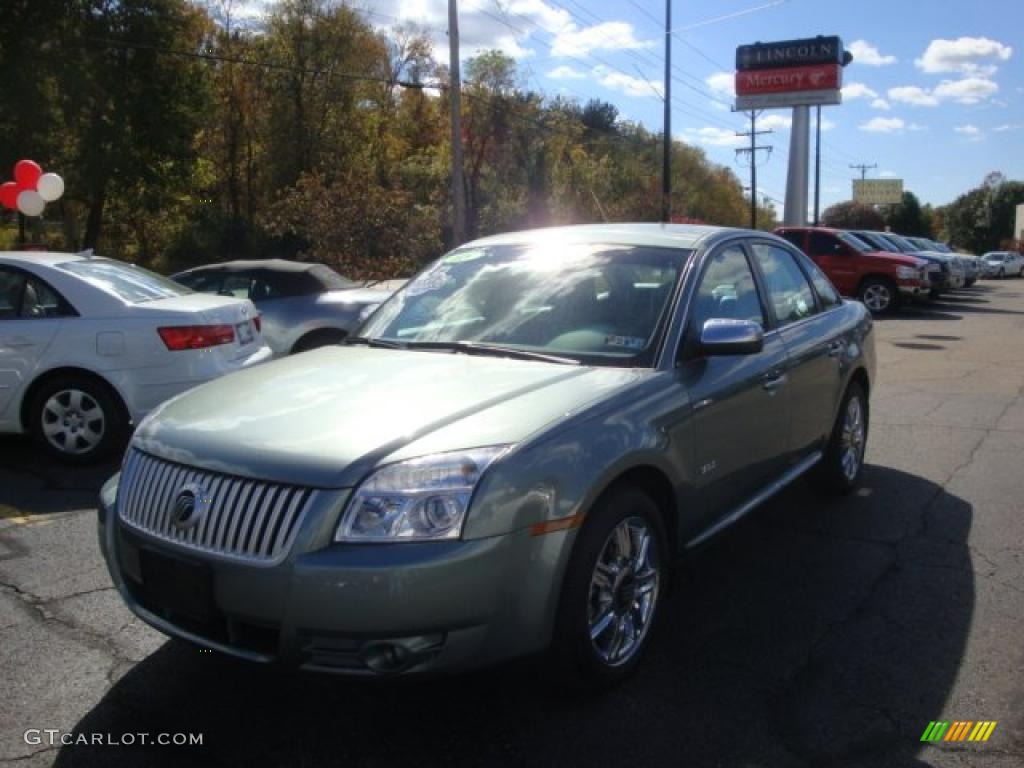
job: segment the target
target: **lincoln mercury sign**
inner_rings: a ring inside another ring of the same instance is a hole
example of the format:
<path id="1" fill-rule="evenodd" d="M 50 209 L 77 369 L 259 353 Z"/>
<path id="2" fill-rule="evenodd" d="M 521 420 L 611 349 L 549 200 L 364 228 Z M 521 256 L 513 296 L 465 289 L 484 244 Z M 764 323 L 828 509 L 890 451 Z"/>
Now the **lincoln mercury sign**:
<path id="1" fill-rule="evenodd" d="M 853 201 L 868 205 L 892 205 L 901 204 L 903 200 L 903 179 L 861 179 L 853 181 Z"/>
<path id="2" fill-rule="evenodd" d="M 833 36 L 739 46 L 736 53 L 737 71 L 735 77 L 737 110 L 744 110 L 805 105 L 841 104 L 842 69 L 852 58 L 844 49 L 840 38 Z"/>

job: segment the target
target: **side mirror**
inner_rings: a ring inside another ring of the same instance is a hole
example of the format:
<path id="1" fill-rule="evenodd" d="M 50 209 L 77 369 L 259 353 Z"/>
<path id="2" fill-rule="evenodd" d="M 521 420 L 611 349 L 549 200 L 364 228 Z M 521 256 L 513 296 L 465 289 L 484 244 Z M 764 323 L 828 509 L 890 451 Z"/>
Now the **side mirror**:
<path id="1" fill-rule="evenodd" d="M 701 352 L 707 356 L 742 355 L 756 354 L 762 351 L 764 343 L 764 332 L 760 323 L 744 320 L 713 318 L 705 321 L 700 337 Z"/>

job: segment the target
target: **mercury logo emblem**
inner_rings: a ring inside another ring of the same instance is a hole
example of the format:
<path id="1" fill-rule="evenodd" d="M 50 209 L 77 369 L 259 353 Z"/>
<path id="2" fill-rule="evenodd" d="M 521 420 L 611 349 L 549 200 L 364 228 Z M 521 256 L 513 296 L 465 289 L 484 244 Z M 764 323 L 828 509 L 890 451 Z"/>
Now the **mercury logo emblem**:
<path id="1" fill-rule="evenodd" d="M 171 511 L 171 522 L 176 529 L 184 531 L 194 527 L 200 522 L 207 505 L 204 503 L 206 499 L 206 493 L 198 484 L 190 483 L 183 487 L 175 499 Z"/>

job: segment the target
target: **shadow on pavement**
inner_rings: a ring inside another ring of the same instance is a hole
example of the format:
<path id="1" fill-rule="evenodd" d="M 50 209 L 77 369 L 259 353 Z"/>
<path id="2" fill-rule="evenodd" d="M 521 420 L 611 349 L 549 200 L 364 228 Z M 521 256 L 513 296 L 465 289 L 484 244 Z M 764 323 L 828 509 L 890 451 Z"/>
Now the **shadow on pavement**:
<path id="1" fill-rule="evenodd" d="M 818 766 L 822 765 L 919 766 L 920 737 L 930 719 L 937 719 L 958 673 L 974 605 L 974 577 L 966 541 L 972 520 L 972 506 L 923 478 L 870 465 L 858 494 L 838 501 L 821 501 L 800 482 L 682 564 L 648 654 L 635 677 L 603 695 L 574 700 L 550 689 L 540 662 L 529 661 L 455 678 L 370 684 L 331 678 L 300 677 L 207 654 L 183 643 L 170 642 L 129 670 L 76 726 L 75 733 L 203 733 L 203 747 L 69 746 L 58 752 L 57 766 L 281 765 L 285 766 L 554 765 Z"/>
<path id="2" fill-rule="evenodd" d="M 117 455 L 101 463 L 85 466 L 75 466 L 63 464 L 48 455 L 28 437 L 5 435 L 0 438 L 0 517 L 49 514 L 94 507 L 97 494 L 102 484 L 118 470 L 122 456 Z"/>

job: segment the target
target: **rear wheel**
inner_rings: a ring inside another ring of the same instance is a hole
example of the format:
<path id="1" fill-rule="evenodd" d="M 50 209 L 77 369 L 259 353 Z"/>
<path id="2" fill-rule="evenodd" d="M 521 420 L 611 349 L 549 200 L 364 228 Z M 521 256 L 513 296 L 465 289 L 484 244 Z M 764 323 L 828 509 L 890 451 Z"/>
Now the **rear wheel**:
<path id="1" fill-rule="evenodd" d="M 117 397 L 106 384 L 84 376 L 69 376 L 50 380 L 36 392 L 29 409 L 29 430 L 35 441 L 52 455 L 68 463 L 83 464 L 98 460 L 106 456 L 123 440 L 127 425 L 127 418 Z"/>
<path id="2" fill-rule="evenodd" d="M 893 282 L 881 278 L 869 278 L 861 285 L 858 296 L 872 314 L 883 314 L 896 309 L 898 302 L 898 290 Z"/>
<path id="3" fill-rule="evenodd" d="M 669 556 L 664 525 L 657 504 L 646 494 L 630 485 L 612 491 L 595 505 L 577 539 L 564 583 L 552 651 L 560 678 L 573 689 L 594 690 L 617 683 L 633 671 L 647 645 L 661 598 L 667 585 Z"/>
<path id="4" fill-rule="evenodd" d="M 809 476 L 816 490 L 833 495 L 846 495 L 856 487 L 862 471 L 868 428 L 868 411 L 867 398 L 861 385 L 853 381 L 847 389 L 823 457 Z"/>

